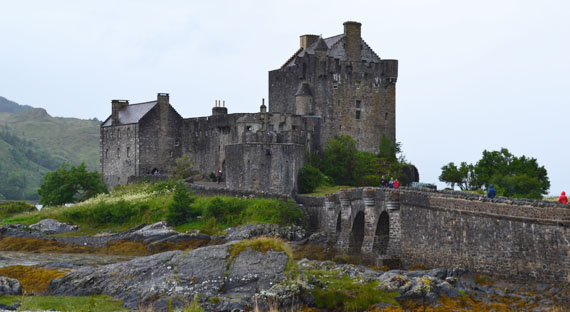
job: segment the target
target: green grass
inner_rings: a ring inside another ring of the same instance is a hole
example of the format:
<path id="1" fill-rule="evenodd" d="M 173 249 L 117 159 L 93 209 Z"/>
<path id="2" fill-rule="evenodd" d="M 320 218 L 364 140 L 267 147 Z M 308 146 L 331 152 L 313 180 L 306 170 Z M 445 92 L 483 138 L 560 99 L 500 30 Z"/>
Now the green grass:
<path id="1" fill-rule="evenodd" d="M 166 219 L 169 206 L 172 202 L 173 185 L 163 182 L 154 184 L 144 183 L 118 187 L 108 194 L 101 194 L 88 200 L 69 207 L 61 206 L 51 207 L 36 211 L 17 214 L 2 220 L 0 224 L 22 224 L 29 225 L 44 219 L 49 218 L 78 225 L 80 229 L 76 232 L 61 234 L 56 236 L 92 235 L 102 232 L 119 232 L 143 224 L 151 224 Z M 221 234 L 225 228 L 248 224 L 266 224 L 271 223 L 283 225 L 296 224 L 303 225 L 304 218 L 300 209 L 294 202 L 275 199 L 254 198 L 250 199 L 224 196 L 214 197 L 196 197 L 192 204 L 192 209 L 201 212 L 201 216 L 194 219 L 187 219 L 179 226 L 175 227 L 176 231 L 184 232 L 197 229 L 206 234 Z"/>
<path id="2" fill-rule="evenodd" d="M 381 302 L 399 305 L 395 298 L 400 294 L 397 292 L 386 292 L 375 289 L 379 285 L 379 281 L 362 282 L 353 280 L 346 275 L 339 272 L 340 271 L 312 270 L 307 273 L 327 286 L 323 288 L 317 288 L 312 291 L 317 308 L 336 309 L 341 308 L 345 311 L 366 311 L 370 305 Z"/>
<path id="3" fill-rule="evenodd" d="M 19 310 L 43 310 L 54 309 L 58 311 L 71 312 L 79 311 L 100 312 L 127 311 L 129 310 L 122 306 L 124 302 L 105 295 L 97 295 L 95 296 L 83 297 L 61 296 L 4 296 L 0 297 L 0 303 L 11 305 L 18 302 L 21 305 Z"/>
<path id="4" fill-rule="evenodd" d="M 323 196 L 329 193 L 335 193 L 342 189 L 348 189 L 353 188 L 355 187 L 347 186 L 320 186 L 315 189 L 315 191 L 311 193 L 303 194 L 301 195 L 316 196 Z"/>

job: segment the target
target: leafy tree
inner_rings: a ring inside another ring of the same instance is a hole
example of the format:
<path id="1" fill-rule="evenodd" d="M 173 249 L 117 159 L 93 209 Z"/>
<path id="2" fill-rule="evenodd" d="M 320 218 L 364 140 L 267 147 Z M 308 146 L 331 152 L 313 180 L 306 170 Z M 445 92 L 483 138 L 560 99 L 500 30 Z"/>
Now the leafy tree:
<path id="1" fill-rule="evenodd" d="M 354 175 L 356 167 L 356 161 L 358 152 L 356 147 L 356 143 L 349 135 L 343 135 L 345 136 L 338 137 L 333 140 L 330 140 L 324 150 L 324 157 L 320 168 L 323 173 L 332 178 L 336 185 L 354 185 Z"/>
<path id="2" fill-rule="evenodd" d="M 171 170 L 170 174 L 173 180 L 178 180 L 185 179 L 191 177 L 197 173 L 197 170 L 195 169 L 196 163 L 190 156 L 184 155 L 176 160 L 176 166 Z"/>
<path id="3" fill-rule="evenodd" d="M 450 184 L 451 188 L 453 189 L 456 183 L 461 190 L 471 190 L 479 188 L 473 184 L 474 172 L 474 166 L 465 162 L 461 163 L 459 169 L 452 161 L 450 163 L 442 167 L 442 173 L 439 177 L 440 181 Z"/>
<path id="4" fill-rule="evenodd" d="M 499 151 L 490 151 L 484 150 L 482 157 L 475 165 L 467 164 L 464 161 L 458 169 L 452 162 L 442 167 L 442 173 L 439 177 L 441 181 L 446 182 L 452 185 L 458 184 L 462 190 L 474 190 L 484 188 L 488 188 L 490 184 L 494 184 L 498 195 L 509 197 L 539 199 L 548 192 L 550 185 L 546 169 L 538 164 L 536 159 L 524 156 L 518 157 L 510 153 L 507 148 L 503 148 Z"/>
<path id="5" fill-rule="evenodd" d="M 177 183 L 173 195 L 173 199 L 168 207 L 167 214 L 167 222 L 171 225 L 175 226 L 183 224 L 193 219 L 202 213 L 194 209 L 193 209 L 191 205 L 195 200 L 191 195 L 183 183 Z"/>
<path id="6" fill-rule="evenodd" d="M 101 193 L 107 192 L 107 188 L 102 182 L 100 173 L 88 171 L 84 163 L 76 167 L 64 163 L 57 170 L 47 173 L 44 177 L 44 181 L 38 191 L 41 204 L 51 206 L 82 201 Z"/>

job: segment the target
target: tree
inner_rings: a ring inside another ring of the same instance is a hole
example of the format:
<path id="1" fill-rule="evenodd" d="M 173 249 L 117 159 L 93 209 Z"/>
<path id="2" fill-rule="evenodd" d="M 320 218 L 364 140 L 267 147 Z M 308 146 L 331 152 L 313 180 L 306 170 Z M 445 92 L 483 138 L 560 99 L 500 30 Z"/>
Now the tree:
<path id="1" fill-rule="evenodd" d="M 452 162 L 442 167 L 442 173 L 439 178 L 441 181 L 449 183 L 452 187 L 457 183 L 462 190 L 472 190 L 488 188 L 490 184 L 494 184 L 498 195 L 509 197 L 539 199 L 548 192 L 550 185 L 546 169 L 538 164 L 536 158 L 530 158 L 525 156 L 517 157 L 510 153 L 507 148 L 503 148 L 499 151 L 490 151 L 484 150 L 482 157 L 475 165 L 469 164 L 463 161 L 458 169 Z"/>
<path id="2" fill-rule="evenodd" d="M 465 162 L 461 163 L 459 169 L 452 161 L 450 163 L 442 167 L 442 172 L 438 179 L 441 181 L 450 184 L 451 188 L 454 189 L 456 183 L 461 190 L 471 190 L 479 188 L 473 184 L 473 180 L 475 176 L 474 170 L 474 166 Z"/>
<path id="3" fill-rule="evenodd" d="M 82 201 L 101 193 L 107 192 L 107 188 L 101 179 L 101 173 L 88 171 L 84 163 L 76 167 L 64 163 L 57 170 L 47 173 L 44 177 L 44 181 L 38 191 L 40 198 L 40 203 L 47 206 L 60 205 Z"/>
<path id="4" fill-rule="evenodd" d="M 354 185 L 354 176 L 353 176 L 356 166 L 358 151 L 356 147 L 356 143 L 348 134 L 329 141 L 324 150 L 324 158 L 322 162 L 322 166 L 319 168 L 326 175 L 332 178 L 336 185 Z"/>
<path id="5" fill-rule="evenodd" d="M 298 177 L 298 189 L 299 193 L 310 193 L 314 191 L 318 187 L 324 183 L 325 179 L 324 175 L 318 168 L 314 167 L 307 163 L 299 172 Z"/>
<path id="6" fill-rule="evenodd" d="M 167 221 L 170 225 L 175 226 L 183 224 L 201 214 L 200 212 L 192 209 L 191 204 L 194 202 L 195 198 L 191 196 L 187 189 L 182 182 L 176 184 L 173 195 L 173 199 L 168 207 L 167 216 Z"/>
<path id="7" fill-rule="evenodd" d="M 185 179 L 194 175 L 199 171 L 195 170 L 196 163 L 188 154 L 176 159 L 176 165 L 170 172 L 172 179 L 177 180 Z"/>

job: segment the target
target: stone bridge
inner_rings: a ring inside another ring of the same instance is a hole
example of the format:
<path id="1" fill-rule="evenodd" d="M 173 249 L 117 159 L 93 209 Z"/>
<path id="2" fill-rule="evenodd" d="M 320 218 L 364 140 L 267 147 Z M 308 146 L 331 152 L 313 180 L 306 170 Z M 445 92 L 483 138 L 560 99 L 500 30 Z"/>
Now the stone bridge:
<path id="1" fill-rule="evenodd" d="M 387 264 L 396 265 L 401 255 L 400 231 L 400 215 L 399 192 L 376 188 L 365 188 L 363 189 L 354 189 L 342 190 L 337 194 L 329 194 L 325 196 L 324 206 L 326 217 L 326 230 L 329 242 L 335 243 L 337 252 L 353 255 L 362 255 L 363 260 L 377 264 Z"/>
<path id="2" fill-rule="evenodd" d="M 404 188 L 397 190 L 381 188 L 354 188 L 321 197 L 297 196 L 296 200 L 308 209 L 313 230 L 325 231 L 329 241 L 339 253 L 359 256 L 363 262 L 379 265 L 397 266 L 422 265 L 426 267 L 465 267 L 474 272 L 508 278 L 566 283 L 570 282 L 570 206 L 551 202 L 504 198 L 489 199 L 483 196 L 449 191 L 435 191 L 426 189 Z"/>

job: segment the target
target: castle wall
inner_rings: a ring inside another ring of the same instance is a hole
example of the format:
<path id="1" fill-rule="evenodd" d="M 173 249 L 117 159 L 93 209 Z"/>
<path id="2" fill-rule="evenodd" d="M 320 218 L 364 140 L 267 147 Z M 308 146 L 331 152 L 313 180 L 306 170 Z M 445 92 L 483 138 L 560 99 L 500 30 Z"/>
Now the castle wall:
<path id="1" fill-rule="evenodd" d="M 225 147 L 226 145 L 238 142 L 238 134 L 236 126 L 236 120 L 247 114 L 227 114 L 225 115 L 218 115 L 206 117 L 190 118 L 184 120 L 183 134 L 184 154 L 190 155 L 193 160 L 197 162 L 199 172 L 206 175 L 219 169 L 225 170 Z"/>
<path id="2" fill-rule="evenodd" d="M 507 199 L 491 200 L 439 192 L 421 192 L 410 190 L 403 190 L 401 196 L 402 234 L 402 260 L 407 265 L 420 264 L 429 267 L 450 266 L 462 266 L 476 272 L 508 278 L 557 282 L 570 282 L 570 209 L 554 203 L 537 202 Z"/>
<path id="3" fill-rule="evenodd" d="M 167 174 L 176 164 L 176 159 L 182 156 L 182 138 L 183 120 L 177 112 L 168 104 L 158 104 L 139 121 L 139 175 L 145 175 L 152 174 L 154 170 L 158 170 L 159 174 Z"/>
<path id="4" fill-rule="evenodd" d="M 429 268 L 444 267 L 463 267 L 473 272 L 512 279 L 566 283 L 570 282 L 570 212 L 569 206 L 551 202 L 503 198 L 488 199 L 483 196 L 445 191 L 430 191 L 425 189 L 403 188 L 399 191 L 380 188 L 376 189 L 375 201 L 371 201 L 373 188 L 343 190 L 336 194 L 328 194 L 324 202 L 298 196 L 311 214 L 311 220 L 319 218 L 318 225 L 336 245 L 339 252 L 350 252 L 352 233 L 364 233 L 361 254 L 363 260 L 368 260 L 370 246 L 376 261 L 382 260 L 382 249 L 389 256 L 399 255 L 401 263 L 406 266 L 419 264 Z M 382 210 L 387 210 L 389 231 L 383 232 L 380 227 Z M 361 201 L 365 206 L 363 224 L 356 224 L 357 215 L 362 209 Z M 389 238 L 384 237 L 383 233 L 389 233 Z M 383 239 L 388 243 L 385 247 L 382 243 Z"/>
<path id="5" fill-rule="evenodd" d="M 280 194 L 291 194 L 296 188 L 296 184 L 298 172 L 304 165 L 305 146 L 297 144 L 244 143 L 242 144 L 233 144 L 226 146 L 225 152 L 226 156 L 226 187 L 231 189 L 261 191 Z"/>
<path id="6" fill-rule="evenodd" d="M 349 135 L 355 139 L 359 150 L 375 153 L 379 152 L 379 144 L 383 134 L 393 141 L 395 140 L 395 84 L 397 73 L 397 61 L 387 60 L 376 62 L 351 62 L 329 57 L 308 54 L 297 59 L 297 64 L 269 72 L 269 112 L 276 112 L 295 113 L 295 93 L 301 81 L 309 83 L 313 98 L 314 108 L 314 114 L 323 118 L 323 128 L 320 134 L 320 139 L 323 143 L 330 139 L 340 135 Z"/>
<path id="7" fill-rule="evenodd" d="M 100 149 L 101 153 L 101 171 L 103 175 L 103 181 L 109 188 L 113 188 L 116 184 L 126 184 L 129 177 L 137 174 L 138 132 L 138 124 L 128 124 L 109 127 L 103 127 L 100 129 L 101 145 Z"/>

